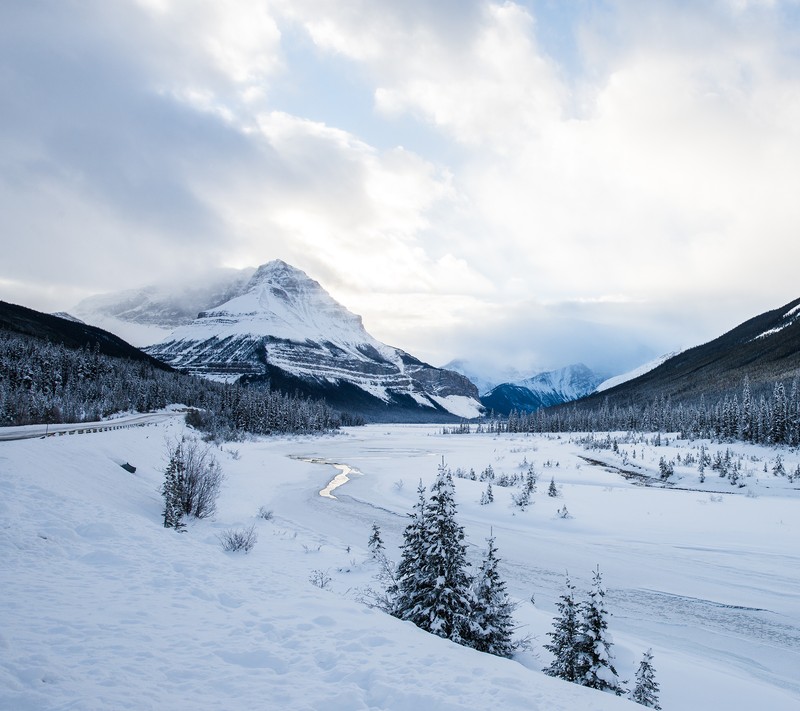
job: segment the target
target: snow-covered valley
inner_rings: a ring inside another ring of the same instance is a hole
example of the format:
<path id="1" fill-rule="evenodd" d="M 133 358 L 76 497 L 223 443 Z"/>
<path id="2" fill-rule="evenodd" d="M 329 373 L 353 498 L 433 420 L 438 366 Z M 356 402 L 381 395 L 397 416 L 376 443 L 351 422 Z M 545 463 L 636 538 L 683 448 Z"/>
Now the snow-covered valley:
<path id="1" fill-rule="evenodd" d="M 570 435 L 444 435 L 438 426 L 371 425 L 324 437 L 278 437 L 224 445 L 215 451 L 225 474 L 216 517 L 190 523 L 184 535 L 161 527 L 161 495 L 168 442 L 185 431 L 183 422 L 175 418 L 143 427 L 0 443 L 0 583 L 0 708 L 7 709 L 353 709 L 636 709 L 632 702 L 554 679 L 539 672 L 550 660 L 544 648 L 567 570 L 582 596 L 598 564 L 607 588 L 617 671 L 630 687 L 641 654 L 651 647 L 664 710 L 716 709 L 790 711 L 800 706 L 800 481 L 772 475 L 778 452 L 788 473 L 800 464 L 800 453 L 752 446 L 650 439 L 589 452 Z M 531 649 L 508 661 L 451 644 L 357 601 L 378 571 L 366 552 L 371 523 L 379 524 L 390 556 L 395 559 L 419 480 L 431 484 L 443 457 L 452 470 L 520 474 L 532 463 L 540 478 L 533 505 L 522 511 L 511 503 L 512 488 L 494 486 L 494 503 L 479 505 L 485 483 L 456 478 L 459 519 L 466 529 L 470 560 L 476 563 L 492 530 L 522 635 L 531 635 Z M 624 478 L 619 469 L 658 479 L 660 458 L 696 458 L 703 444 L 710 454 L 728 449 L 743 462 L 742 488 L 708 470 L 701 484 L 695 465 L 676 465 L 671 488 L 641 485 L 639 477 Z M 250 554 L 222 552 L 218 534 L 254 523 L 259 539 Z M 340 469 L 307 459 L 352 467 L 348 481 L 323 498 L 320 493 Z M 561 493 L 556 499 L 546 494 L 552 477 Z M 257 516 L 260 506 L 274 513 L 270 521 Z M 132 475 L 120 466 L 128 461 L 138 469 Z M 565 506 L 570 518 L 556 515 Z"/>

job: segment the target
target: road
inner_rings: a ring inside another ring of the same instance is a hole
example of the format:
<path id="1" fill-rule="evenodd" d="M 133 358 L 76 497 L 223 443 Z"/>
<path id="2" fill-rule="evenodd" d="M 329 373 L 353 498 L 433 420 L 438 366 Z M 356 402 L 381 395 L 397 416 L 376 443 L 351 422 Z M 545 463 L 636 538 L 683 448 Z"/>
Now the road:
<path id="1" fill-rule="evenodd" d="M 11 427 L 0 427 L 0 441 L 9 441 L 69 434 L 80 434 L 110 430 L 162 422 L 175 417 L 182 417 L 186 414 L 181 411 L 169 411 L 171 412 L 150 413 L 131 415 L 105 421 L 64 424 L 42 424 Z"/>

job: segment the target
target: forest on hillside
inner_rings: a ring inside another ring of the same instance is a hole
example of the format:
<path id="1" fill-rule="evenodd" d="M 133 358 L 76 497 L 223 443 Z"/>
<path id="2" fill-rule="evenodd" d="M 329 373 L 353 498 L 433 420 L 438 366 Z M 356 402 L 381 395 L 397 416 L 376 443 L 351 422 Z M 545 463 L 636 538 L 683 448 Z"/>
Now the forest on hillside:
<path id="1" fill-rule="evenodd" d="M 749 379 L 745 377 L 741 391 L 709 402 L 702 396 L 696 401 L 685 403 L 662 396 L 643 406 L 633 405 L 619 406 L 606 400 L 599 407 L 578 403 L 527 413 L 513 412 L 505 419 L 489 417 L 485 429 L 491 432 L 585 432 L 634 431 L 643 432 L 677 432 L 685 439 L 702 438 L 730 441 L 736 440 L 764 444 L 779 444 L 793 446 L 800 444 L 800 379 L 795 375 L 789 388 L 782 382 L 775 382 L 770 395 L 762 393 L 756 397 L 751 391 Z"/>
<path id="2" fill-rule="evenodd" d="M 260 434 L 325 432 L 345 424 L 359 424 L 358 418 L 334 411 L 326 403 L 273 391 L 265 387 L 245 387 L 235 384 L 224 384 L 158 368 L 151 363 L 104 355 L 96 348 L 71 348 L 36 337 L 0 330 L 0 426 L 97 421 L 119 412 L 149 412 L 177 402 L 197 410 L 191 414 L 191 422 L 213 436 L 232 440 L 244 433 Z"/>

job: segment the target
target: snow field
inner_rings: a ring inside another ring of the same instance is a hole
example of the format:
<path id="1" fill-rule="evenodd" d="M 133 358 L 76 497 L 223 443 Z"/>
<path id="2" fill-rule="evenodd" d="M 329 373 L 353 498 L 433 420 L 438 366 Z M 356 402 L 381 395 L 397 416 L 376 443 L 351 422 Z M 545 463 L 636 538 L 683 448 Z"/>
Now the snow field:
<path id="1" fill-rule="evenodd" d="M 631 681 L 643 651 L 652 646 L 663 709 L 796 709 L 800 698 L 795 672 L 800 661 L 800 501 L 791 490 L 765 489 L 772 481 L 752 485 L 758 497 L 643 488 L 578 458 L 582 455 L 620 465 L 603 452 L 586 452 L 566 438 L 440 434 L 435 426 L 371 426 L 324 438 L 284 438 L 223 445 L 216 453 L 226 475 L 215 519 L 191 522 L 185 535 L 161 528 L 160 485 L 166 460 L 166 440 L 184 430 L 180 422 L 129 430 L 0 444 L 0 651 L 0 709 L 210 709 L 247 707 L 285 709 L 636 709 L 630 702 L 546 677 L 538 671 L 548 661 L 543 646 L 567 568 L 582 598 L 597 563 L 603 573 L 619 677 Z M 485 483 L 455 479 L 460 521 L 466 528 L 472 561 L 477 562 L 492 527 L 510 594 L 521 602 L 515 618 L 532 637 L 532 649 L 508 661 L 458 647 L 356 602 L 376 571 L 365 550 L 372 520 L 380 525 L 389 556 L 395 558 L 419 478 L 429 485 L 444 454 L 448 467 L 523 474 L 522 459 L 534 464 L 540 478 L 532 507 L 523 512 L 512 507 L 510 490 L 494 486 L 495 503 L 478 505 Z M 255 524 L 259 539 L 249 555 L 224 553 L 216 537 L 222 530 Z M 289 455 L 349 464 L 361 472 L 326 500 L 317 494 L 337 472 L 333 467 L 292 459 Z M 331 581 L 323 591 L 308 580 L 317 570 Z M 562 491 L 557 500 L 546 496 L 551 474 Z M 270 522 L 256 517 L 261 505 L 275 513 Z M 138 468 L 132 476 L 118 466 L 127 460 Z M 573 518 L 561 519 L 554 512 L 565 504 Z M 773 456 L 767 449 L 749 448 L 761 456 Z M 784 452 L 787 465 L 798 455 Z"/>

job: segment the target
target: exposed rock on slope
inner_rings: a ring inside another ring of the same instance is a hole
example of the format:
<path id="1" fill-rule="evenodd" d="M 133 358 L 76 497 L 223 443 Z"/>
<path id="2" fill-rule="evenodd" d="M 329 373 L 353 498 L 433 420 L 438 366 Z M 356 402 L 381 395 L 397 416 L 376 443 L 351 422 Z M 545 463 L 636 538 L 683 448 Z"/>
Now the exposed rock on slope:
<path id="1" fill-rule="evenodd" d="M 435 368 L 402 351 L 379 342 L 367 333 L 360 318 L 335 301 L 320 285 L 300 270 L 277 259 L 260 267 L 237 296 L 211 309 L 204 311 L 191 323 L 178 328 L 165 340 L 144 350 L 177 368 L 210 378 L 229 381 L 242 377 L 251 381 L 269 381 L 272 386 L 324 397 L 333 404 L 376 415 L 399 408 L 418 412 L 422 416 L 438 413 L 467 417 L 478 416 L 480 406 L 477 389 L 468 379 L 455 372 Z"/>

